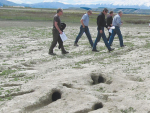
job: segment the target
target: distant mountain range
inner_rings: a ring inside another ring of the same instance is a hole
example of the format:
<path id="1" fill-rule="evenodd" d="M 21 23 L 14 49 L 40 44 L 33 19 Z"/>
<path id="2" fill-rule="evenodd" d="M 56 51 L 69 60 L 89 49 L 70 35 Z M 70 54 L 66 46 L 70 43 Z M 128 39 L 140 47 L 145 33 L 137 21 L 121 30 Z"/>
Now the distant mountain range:
<path id="1" fill-rule="evenodd" d="M 121 4 L 117 4 L 115 3 L 111 4 L 113 3 L 106 4 L 108 3 L 96 4 L 89 4 L 91 5 L 84 4 L 80 4 L 76 5 L 78 4 L 74 5 L 70 4 L 65 4 L 58 2 L 44 2 L 32 4 L 18 4 L 5 0 L 0 0 L 0 6 L 6 5 L 9 6 L 21 6 L 35 8 L 60 8 L 67 9 L 71 7 L 78 8 L 83 7 L 96 8 L 100 7 L 115 8 L 130 8 L 145 9 L 150 9 L 150 6 L 145 3 L 146 4 L 142 3 L 140 6 L 139 4 L 137 5 Z"/>
<path id="2" fill-rule="evenodd" d="M 18 4 L 5 0 L 0 0 L 0 6 L 7 5 L 12 6 L 16 6 Z"/>

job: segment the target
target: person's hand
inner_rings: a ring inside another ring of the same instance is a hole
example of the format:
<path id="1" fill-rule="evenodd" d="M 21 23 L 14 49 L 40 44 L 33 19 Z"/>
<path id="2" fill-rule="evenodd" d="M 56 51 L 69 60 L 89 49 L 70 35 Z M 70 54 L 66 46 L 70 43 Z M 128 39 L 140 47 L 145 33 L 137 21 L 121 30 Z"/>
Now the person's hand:
<path id="1" fill-rule="evenodd" d="M 85 28 L 84 24 L 83 26 L 82 24 L 83 28 Z"/>
<path id="2" fill-rule="evenodd" d="M 60 29 L 59 33 L 62 34 L 62 31 Z"/>
<path id="3" fill-rule="evenodd" d="M 101 35 L 103 32 L 101 29 L 100 31 Z"/>

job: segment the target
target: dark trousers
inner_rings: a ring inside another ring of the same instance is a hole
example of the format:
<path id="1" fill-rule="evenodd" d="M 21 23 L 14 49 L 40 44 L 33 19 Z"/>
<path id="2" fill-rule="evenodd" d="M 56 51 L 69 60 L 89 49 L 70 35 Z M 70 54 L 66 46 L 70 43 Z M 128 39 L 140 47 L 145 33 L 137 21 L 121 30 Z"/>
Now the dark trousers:
<path id="1" fill-rule="evenodd" d="M 108 36 L 107 40 L 108 42 L 112 33 L 109 32 L 109 36 Z"/>
<path id="2" fill-rule="evenodd" d="M 49 52 L 52 53 L 55 46 L 56 46 L 57 42 L 58 42 L 62 52 L 64 52 L 65 51 L 62 40 L 61 41 L 60 35 L 58 31 L 59 30 L 53 29 L 52 28 L 53 40 L 50 47 Z M 60 45 L 61 43 L 61 47 Z"/>
<path id="3" fill-rule="evenodd" d="M 80 31 L 77 37 L 76 38 L 75 43 L 78 43 L 79 38 L 80 39 L 84 32 L 85 32 L 86 35 L 89 41 L 89 42 L 93 48 L 93 43 L 89 30 L 88 26 L 84 26 L 86 27 L 84 29 L 82 25 L 80 27 Z"/>
<path id="4" fill-rule="evenodd" d="M 63 45 L 63 42 L 60 36 L 59 36 L 58 40 L 59 48 L 58 46 L 59 50 Z"/>
<path id="5" fill-rule="evenodd" d="M 112 33 L 109 40 L 109 45 L 111 45 L 114 39 L 114 36 L 117 34 L 119 38 L 121 48 L 123 45 L 123 38 L 119 27 L 117 26 L 114 27 L 116 28 L 112 30 Z"/>
<path id="6" fill-rule="evenodd" d="M 98 31 L 97 36 L 97 37 L 93 45 L 93 50 L 96 50 L 96 46 L 99 41 L 100 41 L 101 37 L 102 37 L 105 44 L 105 45 L 108 49 L 109 51 L 111 49 L 109 45 L 104 31 L 104 27 L 102 27 L 102 29 L 103 33 L 101 34 L 99 29 L 97 28 Z"/>

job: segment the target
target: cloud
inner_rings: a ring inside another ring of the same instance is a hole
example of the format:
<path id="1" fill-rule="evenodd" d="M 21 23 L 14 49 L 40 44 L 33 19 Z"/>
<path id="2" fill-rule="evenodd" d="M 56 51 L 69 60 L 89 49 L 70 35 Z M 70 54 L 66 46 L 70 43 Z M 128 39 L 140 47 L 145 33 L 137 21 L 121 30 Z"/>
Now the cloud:
<path id="1" fill-rule="evenodd" d="M 20 3 L 19 4 L 24 2 L 21 1 L 23 0 L 6 0 L 9 1 L 16 3 Z"/>
<path id="2" fill-rule="evenodd" d="M 107 4 L 122 5 L 150 5 L 150 1 L 148 0 L 56 0 L 58 1 L 54 0 L 8 0 L 16 3 L 32 3 L 47 2 L 60 2 L 68 4 Z"/>
<path id="3" fill-rule="evenodd" d="M 55 0 L 43 0 L 43 2 L 55 2 Z"/>
<path id="4" fill-rule="evenodd" d="M 36 3 L 43 2 L 43 0 L 6 0 L 9 1 L 16 3 Z"/>

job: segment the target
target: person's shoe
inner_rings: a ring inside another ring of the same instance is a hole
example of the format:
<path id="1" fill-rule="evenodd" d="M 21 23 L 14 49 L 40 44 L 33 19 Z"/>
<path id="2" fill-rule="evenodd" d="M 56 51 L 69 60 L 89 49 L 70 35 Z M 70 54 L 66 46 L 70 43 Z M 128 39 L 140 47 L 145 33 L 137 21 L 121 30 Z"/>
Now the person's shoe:
<path id="1" fill-rule="evenodd" d="M 52 56 L 57 55 L 55 53 L 51 52 L 50 51 L 49 55 L 54 55 Z"/>
<path id="2" fill-rule="evenodd" d="M 74 46 L 80 46 L 76 43 L 74 43 Z"/>
<path id="3" fill-rule="evenodd" d="M 64 52 L 61 53 L 63 54 L 68 54 L 69 52 L 68 51 L 64 51 Z"/>
<path id="4" fill-rule="evenodd" d="M 111 48 L 109 51 L 109 52 L 114 50 L 114 48 Z"/>
<path id="5" fill-rule="evenodd" d="M 91 50 L 94 52 L 100 52 L 97 50 Z"/>
<path id="6" fill-rule="evenodd" d="M 55 55 L 57 54 L 53 53 L 53 50 L 50 50 L 50 48 L 48 54 L 51 55 Z"/>
<path id="7" fill-rule="evenodd" d="M 124 45 L 120 47 L 125 47 L 127 45 Z"/>

